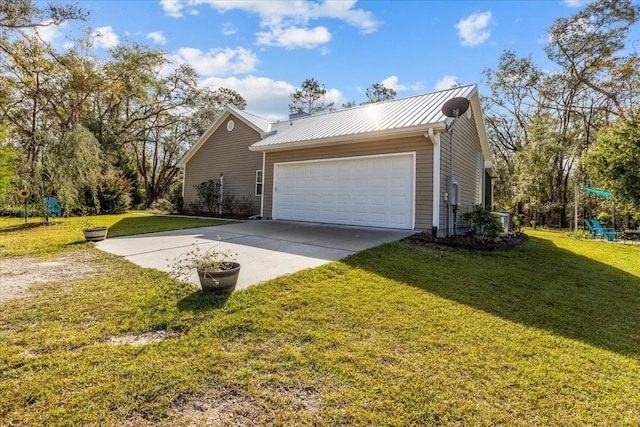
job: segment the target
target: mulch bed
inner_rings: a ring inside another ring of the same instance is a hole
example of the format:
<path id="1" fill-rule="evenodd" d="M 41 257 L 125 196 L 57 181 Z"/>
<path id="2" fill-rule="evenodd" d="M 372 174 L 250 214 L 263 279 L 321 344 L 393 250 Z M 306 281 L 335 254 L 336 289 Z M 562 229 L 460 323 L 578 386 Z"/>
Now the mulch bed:
<path id="1" fill-rule="evenodd" d="M 423 233 L 417 234 L 403 239 L 403 241 L 413 245 L 422 246 L 440 245 L 475 250 L 483 250 L 487 251 L 498 250 L 507 250 L 514 249 L 528 240 L 528 235 L 521 233 L 515 235 L 501 238 L 496 242 L 481 242 L 472 236 L 464 235 L 459 235 L 433 239 L 430 235 Z"/>

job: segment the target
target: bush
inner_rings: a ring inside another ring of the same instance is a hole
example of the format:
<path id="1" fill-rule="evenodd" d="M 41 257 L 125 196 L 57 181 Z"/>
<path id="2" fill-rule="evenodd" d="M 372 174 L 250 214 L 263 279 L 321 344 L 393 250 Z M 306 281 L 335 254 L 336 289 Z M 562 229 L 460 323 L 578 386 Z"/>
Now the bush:
<path id="1" fill-rule="evenodd" d="M 209 180 L 193 186 L 197 192 L 198 199 L 197 204 L 206 207 L 210 214 L 215 214 L 220 204 L 220 184 L 218 180 L 214 179 Z"/>
<path id="2" fill-rule="evenodd" d="M 167 212 L 172 212 L 174 209 L 174 205 L 169 201 L 165 199 L 158 199 L 151 204 L 149 208 L 152 210 L 156 211 Z"/>
<path id="3" fill-rule="evenodd" d="M 252 196 L 246 195 L 238 202 L 236 206 L 236 210 L 237 214 L 241 217 L 245 217 L 247 218 L 255 214 Z"/>
<path id="4" fill-rule="evenodd" d="M 171 188 L 169 192 L 168 200 L 172 206 L 172 211 L 179 213 L 183 213 L 183 205 L 182 186 L 182 182 L 178 180 Z"/>
<path id="5" fill-rule="evenodd" d="M 598 214 L 596 218 L 599 219 L 597 220 L 603 224 L 605 224 L 610 225 L 612 221 L 612 216 L 610 213 L 606 212 L 603 211 Z"/>
<path id="6" fill-rule="evenodd" d="M 481 205 L 474 205 L 473 209 L 465 211 L 460 218 L 472 228 L 473 234 L 475 238 L 483 242 L 496 242 L 503 230 L 503 227 L 497 215 L 486 209 Z"/>
<path id="7" fill-rule="evenodd" d="M 122 213 L 129 209 L 131 201 L 130 194 L 132 187 L 131 183 L 126 179 L 122 173 L 113 169 L 109 169 L 100 179 L 97 194 L 101 213 L 114 214 Z"/>
<path id="8" fill-rule="evenodd" d="M 236 214 L 237 207 L 236 209 L 235 195 L 225 195 L 222 202 L 222 211 L 224 215 L 232 216 Z"/>

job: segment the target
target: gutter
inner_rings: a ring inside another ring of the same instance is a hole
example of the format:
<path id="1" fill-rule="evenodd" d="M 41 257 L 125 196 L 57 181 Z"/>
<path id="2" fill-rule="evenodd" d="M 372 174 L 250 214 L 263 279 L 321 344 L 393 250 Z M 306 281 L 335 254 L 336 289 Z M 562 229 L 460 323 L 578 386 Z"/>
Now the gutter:
<path id="1" fill-rule="evenodd" d="M 255 145 L 261 143 L 261 141 L 249 147 L 249 150 L 263 152 L 278 151 L 329 145 L 336 145 L 353 143 L 412 136 L 424 135 L 429 129 L 433 129 L 437 131 L 442 131 L 446 130 L 446 126 L 444 122 L 427 125 L 422 125 L 405 128 L 376 131 L 322 138 L 317 139 L 276 143 L 268 145 Z"/>

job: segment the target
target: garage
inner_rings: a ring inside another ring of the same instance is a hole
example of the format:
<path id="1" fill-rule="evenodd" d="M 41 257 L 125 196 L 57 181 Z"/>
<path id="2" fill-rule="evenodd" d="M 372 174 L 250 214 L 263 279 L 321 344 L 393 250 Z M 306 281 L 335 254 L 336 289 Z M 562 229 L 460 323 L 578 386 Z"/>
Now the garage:
<path id="1" fill-rule="evenodd" d="M 328 159 L 274 164 L 274 195 L 273 218 L 276 219 L 403 229 L 413 229 L 415 224 L 414 211 L 415 187 L 415 153 L 400 153 L 386 155 Z"/>

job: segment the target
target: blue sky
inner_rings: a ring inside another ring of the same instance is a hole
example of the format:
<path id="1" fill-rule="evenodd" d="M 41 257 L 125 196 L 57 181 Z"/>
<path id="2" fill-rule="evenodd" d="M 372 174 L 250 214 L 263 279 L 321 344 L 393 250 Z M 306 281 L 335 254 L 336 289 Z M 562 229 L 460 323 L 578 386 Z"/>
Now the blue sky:
<path id="1" fill-rule="evenodd" d="M 57 28 L 48 28 L 44 36 L 61 48 L 82 28 L 90 27 L 96 53 L 131 40 L 166 50 L 175 61 L 191 64 L 201 76 L 202 85 L 214 88 L 223 86 L 237 90 L 248 102 L 247 111 L 272 119 L 284 119 L 288 113 L 288 95 L 307 78 L 316 78 L 328 88 L 328 98 L 339 106 L 344 102 L 365 100 L 364 90 L 374 82 L 396 89 L 398 98 L 447 88 L 456 83 L 481 83 L 483 69 L 496 67 L 501 53 L 508 49 L 522 56 L 531 55 L 540 66 L 552 69 L 543 52 L 547 31 L 556 18 L 571 16 L 586 5 L 581 0 L 509 1 L 300 1 L 138 0 L 82 0 L 77 3 L 91 13 L 86 23 L 67 23 Z M 633 39 L 640 40 L 640 30 L 635 26 Z"/>

